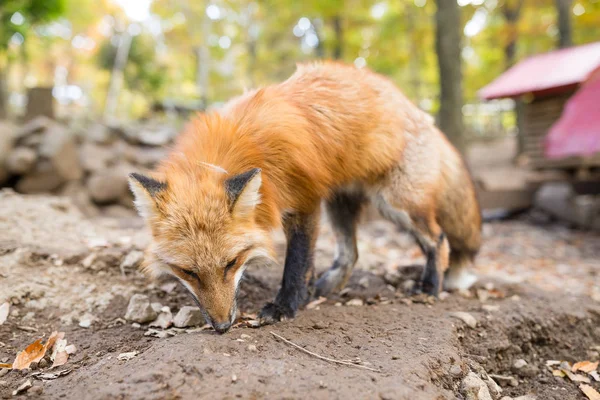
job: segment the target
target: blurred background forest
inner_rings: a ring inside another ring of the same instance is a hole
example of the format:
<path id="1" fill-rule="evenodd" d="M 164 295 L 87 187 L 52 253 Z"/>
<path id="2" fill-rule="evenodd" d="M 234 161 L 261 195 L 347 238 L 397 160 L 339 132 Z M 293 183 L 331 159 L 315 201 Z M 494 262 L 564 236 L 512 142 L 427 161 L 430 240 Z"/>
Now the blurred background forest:
<path id="1" fill-rule="evenodd" d="M 293 72 L 296 62 L 319 59 L 338 59 L 361 67 L 365 66 L 391 77 L 417 105 L 440 118 L 447 134 L 452 137 L 457 122 L 452 122 L 452 110 L 440 110 L 440 78 L 449 85 L 441 97 L 449 109 L 462 110 L 467 130 L 475 134 L 490 134 L 490 121 L 481 125 L 487 114 L 497 130 L 508 132 L 515 126 L 512 100 L 481 104 L 476 92 L 520 59 L 531 55 L 561 47 L 591 42 L 600 39 L 600 0 L 397 0 L 393 1 L 339 0 L 274 1 L 204 0 L 1 0 L 0 8 L 0 116 L 18 117 L 24 113 L 28 87 L 52 87 L 57 115 L 79 116 L 87 118 L 131 119 L 146 116 L 154 103 L 175 104 L 194 109 L 217 105 L 247 88 L 285 79 Z"/>

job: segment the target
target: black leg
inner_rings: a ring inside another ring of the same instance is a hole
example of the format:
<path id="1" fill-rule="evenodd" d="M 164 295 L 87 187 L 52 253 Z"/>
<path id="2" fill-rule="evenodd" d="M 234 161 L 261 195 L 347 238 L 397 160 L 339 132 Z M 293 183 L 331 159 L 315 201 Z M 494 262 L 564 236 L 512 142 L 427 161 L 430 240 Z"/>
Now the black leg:
<path id="1" fill-rule="evenodd" d="M 354 266 L 358 258 L 358 253 L 356 241 L 356 232 L 357 222 L 360 216 L 361 211 L 364 205 L 368 200 L 362 191 L 340 191 L 332 196 L 326 203 L 326 207 L 331 226 L 336 238 L 337 246 L 337 255 L 332 266 L 317 281 L 315 285 L 315 296 L 326 296 L 331 293 L 343 289 L 351 275 Z"/>
<path id="2" fill-rule="evenodd" d="M 282 284 L 274 302 L 266 304 L 261 311 L 259 318 L 262 324 L 271 324 L 281 320 L 295 317 L 297 310 L 305 304 L 310 297 L 309 291 L 314 275 L 314 265 L 313 261 L 314 251 L 314 245 L 316 241 L 319 219 L 319 209 L 309 215 L 303 214 L 286 215 L 283 222 L 287 240 L 287 249 Z"/>

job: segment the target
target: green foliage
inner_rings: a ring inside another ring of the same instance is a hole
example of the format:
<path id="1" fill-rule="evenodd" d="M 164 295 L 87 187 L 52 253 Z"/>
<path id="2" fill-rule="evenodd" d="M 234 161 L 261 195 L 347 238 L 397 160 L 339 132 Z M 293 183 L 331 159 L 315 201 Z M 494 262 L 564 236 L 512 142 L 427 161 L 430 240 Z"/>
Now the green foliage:
<path id="1" fill-rule="evenodd" d="M 164 86 L 165 82 L 165 68 L 158 59 L 156 48 L 156 43 L 153 37 L 147 34 L 144 34 L 133 37 L 132 40 L 129 55 L 124 72 L 124 79 L 128 89 L 147 95 L 156 96 Z M 109 39 L 102 43 L 98 52 L 97 58 L 97 62 L 100 68 L 110 71 L 113 67 L 117 51 L 117 47 Z"/>
<path id="2" fill-rule="evenodd" d="M 15 33 L 19 33 L 25 37 L 31 30 L 36 25 L 54 20 L 64 14 L 66 7 L 66 0 L 2 0 L 0 3 L 0 50 L 6 50 L 9 44 L 10 39 Z M 15 23 L 11 20 L 17 11 L 23 18 L 20 24 Z"/>

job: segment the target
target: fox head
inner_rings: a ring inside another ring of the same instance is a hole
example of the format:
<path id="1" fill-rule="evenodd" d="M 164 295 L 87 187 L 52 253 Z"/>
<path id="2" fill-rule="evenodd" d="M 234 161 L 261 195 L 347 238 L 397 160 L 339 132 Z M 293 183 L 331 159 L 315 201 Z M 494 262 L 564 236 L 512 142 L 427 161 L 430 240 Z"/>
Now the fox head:
<path id="1" fill-rule="evenodd" d="M 146 219 L 152 233 L 152 243 L 147 252 L 143 270 L 154 276 L 166 273 L 175 276 L 191 294 L 207 320 L 217 332 L 224 333 L 231 327 L 236 315 L 236 296 L 240 280 L 246 268 L 253 263 L 261 263 L 273 258 L 270 233 L 256 223 L 256 209 L 261 200 L 261 170 L 257 168 L 232 176 L 216 166 L 194 173 L 172 173 L 165 176 L 164 181 L 137 174 L 130 174 L 130 186 L 135 198 L 135 205 L 141 216 Z"/>

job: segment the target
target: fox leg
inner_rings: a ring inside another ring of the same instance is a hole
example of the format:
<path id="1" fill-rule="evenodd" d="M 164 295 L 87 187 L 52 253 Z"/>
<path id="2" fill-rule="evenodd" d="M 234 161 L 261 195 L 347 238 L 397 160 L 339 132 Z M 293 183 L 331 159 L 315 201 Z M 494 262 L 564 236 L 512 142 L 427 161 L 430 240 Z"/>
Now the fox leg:
<path id="1" fill-rule="evenodd" d="M 314 248 L 317 237 L 320 213 L 318 205 L 312 213 L 306 214 L 297 213 L 284 216 L 283 222 L 287 242 L 287 247 L 283 278 L 281 287 L 274 301 L 266 304 L 258 315 L 262 325 L 274 323 L 284 319 L 293 318 L 299 308 L 305 304 L 310 297 L 308 291 L 314 278 Z"/>
<path id="2" fill-rule="evenodd" d="M 362 191 L 339 191 L 332 196 L 326 203 L 326 208 L 333 231 L 336 238 L 337 245 L 336 256 L 332 266 L 318 279 L 315 285 L 316 290 L 314 295 L 321 296 L 326 296 L 332 292 L 341 290 L 346 284 L 351 275 L 354 266 L 358 258 L 358 251 L 356 241 L 356 228 L 360 213 L 367 199 Z"/>
<path id="3" fill-rule="evenodd" d="M 423 214 L 415 212 L 410 214 L 405 211 L 397 209 L 390 204 L 380 193 L 375 198 L 375 202 L 382 216 L 394 223 L 400 228 L 411 233 L 415 238 L 419 246 L 426 257 L 427 261 L 420 280 L 417 285 L 416 292 L 424 292 L 429 295 L 438 296 L 443 284 L 444 272 L 448 269 L 450 248 L 447 238 L 433 216 L 425 217 Z"/>

